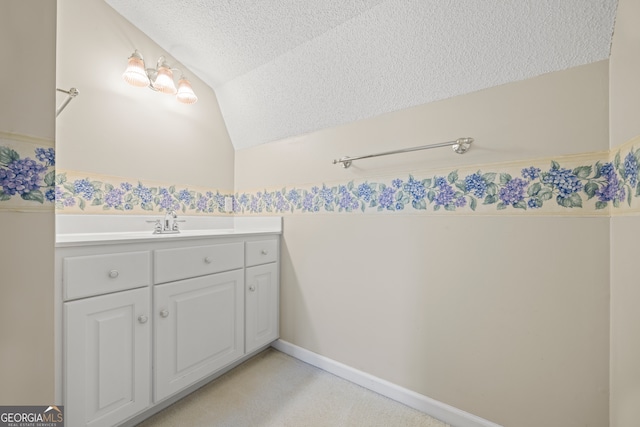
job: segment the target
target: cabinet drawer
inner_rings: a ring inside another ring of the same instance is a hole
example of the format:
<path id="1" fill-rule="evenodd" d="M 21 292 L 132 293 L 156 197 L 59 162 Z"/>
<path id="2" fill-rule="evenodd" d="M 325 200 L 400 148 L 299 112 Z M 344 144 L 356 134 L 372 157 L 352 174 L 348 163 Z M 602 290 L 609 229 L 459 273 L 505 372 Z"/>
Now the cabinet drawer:
<path id="1" fill-rule="evenodd" d="M 158 250 L 154 251 L 155 260 L 154 265 L 155 272 L 154 281 L 157 284 L 193 277 L 201 276 L 223 271 L 243 268 L 243 242 L 224 244 Z"/>
<path id="2" fill-rule="evenodd" d="M 63 287 L 64 299 L 68 300 L 114 292 L 149 285 L 151 281 L 151 254 L 147 251 L 141 252 L 132 252 L 73 257 L 66 257 L 63 261 Z"/>
<path id="3" fill-rule="evenodd" d="M 271 240 L 250 241 L 246 243 L 246 266 L 251 266 L 263 264 L 277 261 L 278 247 L 276 238 Z"/>

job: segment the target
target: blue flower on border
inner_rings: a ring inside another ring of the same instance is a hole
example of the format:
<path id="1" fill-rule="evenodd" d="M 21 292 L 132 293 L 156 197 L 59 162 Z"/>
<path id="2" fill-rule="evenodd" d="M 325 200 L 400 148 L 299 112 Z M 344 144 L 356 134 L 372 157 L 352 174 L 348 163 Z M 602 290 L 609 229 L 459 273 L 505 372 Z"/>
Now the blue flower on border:
<path id="1" fill-rule="evenodd" d="M 55 166 L 55 150 L 52 148 L 36 148 L 35 151 L 36 158 L 41 162 L 45 163 L 46 166 Z"/>
<path id="2" fill-rule="evenodd" d="M 541 169 L 534 167 L 530 167 L 528 168 L 522 169 L 521 173 L 523 178 L 530 180 L 534 180 L 540 176 Z"/>
<path id="3" fill-rule="evenodd" d="M 410 194 L 412 202 L 418 202 L 422 200 L 426 197 L 427 193 L 425 186 L 422 182 L 414 179 L 413 176 L 410 176 L 408 181 L 404 186 L 404 190 Z"/>
<path id="4" fill-rule="evenodd" d="M 625 174 L 627 178 L 631 187 L 635 187 L 637 183 L 638 179 L 638 163 L 636 158 L 634 154 L 630 151 L 625 158 L 624 162 L 624 166 Z"/>
<path id="5" fill-rule="evenodd" d="M 542 181 L 544 183 L 552 186 L 558 189 L 561 197 L 567 197 L 576 192 L 580 191 L 583 187 L 583 185 L 579 178 L 570 170 L 565 168 L 552 168 L 543 176 Z"/>
<path id="6" fill-rule="evenodd" d="M 440 191 L 435 195 L 434 201 L 437 206 L 445 206 L 451 204 L 454 200 L 455 196 L 455 192 L 454 190 L 444 177 L 436 177 L 435 182 Z"/>
<path id="7" fill-rule="evenodd" d="M 487 184 L 479 173 L 475 173 L 471 175 L 468 175 L 465 179 L 465 188 L 467 192 L 473 193 L 476 197 L 481 198 L 485 195 L 487 188 Z"/>
<path id="8" fill-rule="evenodd" d="M 403 181 L 400 179 L 396 179 L 392 180 L 392 186 L 397 189 L 400 189 L 402 187 Z"/>
<path id="9" fill-rule="evenodd" d="M 91 200 L 95 194 L 95 190 L 93 186 L 88 179 L 82 179 L 74 181 L 73 186 L 74 190 L 74 194 L 82 197 L 86 200 Z"/>
<path id="10" fill-rule="evenodd" d="M 372 198 L 373 192 L 372 187 L 366 182 L 359 185 L 358 186 L 356 192 L 359 198 L 360 198 L 365 202 L 370 202 Z"/>

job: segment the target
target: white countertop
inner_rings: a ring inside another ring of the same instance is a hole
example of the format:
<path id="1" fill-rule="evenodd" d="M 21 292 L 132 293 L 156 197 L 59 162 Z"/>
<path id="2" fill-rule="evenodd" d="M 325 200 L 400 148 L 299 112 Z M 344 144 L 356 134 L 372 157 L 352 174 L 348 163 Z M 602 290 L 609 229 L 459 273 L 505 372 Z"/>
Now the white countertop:
<path id="1" fill-rule="evenodd" d="M 192 217 L 186 216 L 178 218 L 187 220 L 179 225 L 183 228 L 180 233 L 170 234 L 153 234 L 153 225 L 145 221 L 159 219 L 159 216 L 119 215 L 56 215 L 56 247 L 60 247 L 91 244 L 147 242 L 162 240 L 180 240 L 206 237 L 259 235 L 260 234 L 282 234 L 282 217 Z"/>

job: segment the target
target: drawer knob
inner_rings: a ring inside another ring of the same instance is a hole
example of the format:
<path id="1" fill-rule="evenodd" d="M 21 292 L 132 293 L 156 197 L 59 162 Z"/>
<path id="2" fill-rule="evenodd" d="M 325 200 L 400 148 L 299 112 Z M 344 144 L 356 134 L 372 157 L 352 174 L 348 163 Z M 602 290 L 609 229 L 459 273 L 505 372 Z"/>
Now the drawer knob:
<path id="1" fill-rule="evenodd" d="M 119 272 L 116 270 L 113 270 L 109 271 L 108 275 L 110 278 L 114 278 L 114 279 L 118 277 L 119 276 Z"/>
<path id="2" fill-rule="evenodd" d="M 167 318 L 169 315 L 169 311 L 166 309 L 164 309 L 160 311 L 160 316 L 164 318 Z"/>
<path id="3" fill-rule="evenodd" d="M 212 258 L 208 256 L 204 258 L 204 262 L 207 264 L 211 264 L 213 260 L 212 259 Z"/>
<path id="4" fill-rule="evenodd" d="M 261 254 L 263 255 L 267 255 L 268 253 L 269 252 L 265 249 L 262 249 Z"/>
<path id="5" fill-rule="evenodd" d="M 249 287 L 249 291 L 254 292 L 255 292 L 256 288 L 255 285 L 250 285 Z"/>
<path id="6" fill-rule="evenodd" d="M 148 321 L 148 317 L 145 315 L 140 315 L 138 318 L 139 323 L 143 324 L 147 322 Z"/>

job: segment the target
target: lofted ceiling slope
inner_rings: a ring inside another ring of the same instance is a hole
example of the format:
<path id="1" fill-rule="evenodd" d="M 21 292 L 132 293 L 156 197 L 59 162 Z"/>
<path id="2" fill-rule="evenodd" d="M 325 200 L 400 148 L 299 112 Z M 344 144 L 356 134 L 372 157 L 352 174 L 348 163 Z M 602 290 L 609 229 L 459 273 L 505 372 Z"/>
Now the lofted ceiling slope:
<path id="1" fill-rule="evenodd" d="M 249 0 L 104 0 L 114 9 L 215 90 L 234 148 L 241 149 L 483 89 L 609 58 L 617 0 Z"/>

